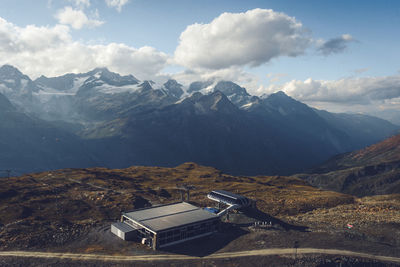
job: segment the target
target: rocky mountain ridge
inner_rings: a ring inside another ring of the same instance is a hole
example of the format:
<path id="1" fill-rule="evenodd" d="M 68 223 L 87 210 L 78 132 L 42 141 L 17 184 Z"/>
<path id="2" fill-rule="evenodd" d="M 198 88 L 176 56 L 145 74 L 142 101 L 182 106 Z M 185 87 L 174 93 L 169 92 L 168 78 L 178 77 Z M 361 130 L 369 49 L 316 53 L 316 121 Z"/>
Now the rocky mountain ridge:
<path id="1" fill-rule="evenodd" d="M 367 116 L 346 114 L 334 114 L 313 109 L 281 92 L 264 97 L 251 96 L 244 88 L 230 81 L 194 82 L 187 88 L 174 80 L 169 80 L 161 85 L 151 81 L 140 81 L 132 75 L 122 76 L 105 68 L 98 68 L 84 74 L 68 74 L 58 77 L 49 78 L 42 76 L 33 81 L 11 66 L 3 66 L 0 70 L 0 94 L 8 98 L 13 106 L 21 113 L 51 125 L 64 133 L 72 134 L 76 140 L 80 140 L 98 166 L 119 167 L 127 167 L 133 164 L 171 166 L 188 161 L 192 161 L 216 167 L 228 173 L 241 174 L 288 174 L 299 172 L 318 164 L 332 156 L 364 147 L 377 142 L 393 134 L 399 127 L 384 120 Z M 10 86 L 10 84 L 26 84 L 23 86 Z M 38 168 L 44 170 L 50 166 L 45 165 Z M 4 149 L 3 154 L 13 154 Z M 36 150 L 39 158 L 41 150 Z M 357 123 L 357 127 L 351 126 Z"/>
<path id="2" fill-rule="evenodd" d="M 340 155 L 337 156 L 314 169 L 311 174 L 306 174 L 296 175 L 307 181 L 311 184 L 318 187 L 339 192 L 343 192 L 359 196 L 382 194 L 400 193 L 400 135 L 395 135 L 383 141 L 360 150 Z"/>

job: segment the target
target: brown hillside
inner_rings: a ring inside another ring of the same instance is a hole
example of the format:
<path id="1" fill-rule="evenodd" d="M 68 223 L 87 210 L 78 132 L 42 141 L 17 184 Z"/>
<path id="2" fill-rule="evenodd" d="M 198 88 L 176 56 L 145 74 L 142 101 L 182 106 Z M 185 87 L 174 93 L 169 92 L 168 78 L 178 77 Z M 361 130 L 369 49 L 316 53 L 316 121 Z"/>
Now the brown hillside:
<path id="1" fill-rule="evenodd" d="M 199 264 L 203 256 L 218 252 L 233 252 L 269 248 L 289 248 L 296 242 L 302 247 L 330 248 L 343 249 L 393 256 L 399 256 L 400 240 L 399 236 L 400 216 L 399 195 L 363 198 L 359 199 L 345 194 L 320 190 L 312 187 L 302 180 L 289 177 L 237 177 L 225 174 L 213 168 L 201 166 L 193 163 L 185 163 L 175 168 L 137 167 L 115 170 L 103 168 L 77 169 L 67 169 L 26 175 L 2 180 L 2 186 L 0 190 L 0 250 L 24 250 L 122 255 L 163 254 L 168 253 L 199 256 Z M 257 205 L 261 211 L 251 209 L 243 212 L 232 213 L 228 221 L 224 217 L 220 232 L 197 242 L 187 242 L 165 251 L 155 252 L 138 243 L 121 240 L 110 232 L 110 223 L 118 219 L 121 212 L 154 204 L 175 202 L 181 199 L 176 187 L 184 184 L 195 186 L 191 193 L 191 201 L 198 205 L 205 206 L 214 204 L 205 197 L 211 189 L 223 189 L 244 195 L 257 200 Z M 10 257 L 7 261 L 1 261 L 6 265 L 26 266 L 25 262 Z M 253 225 L 257 222 L 268 221 L 273 223 L 271 228 L 258 228 Z M 320 266 L 311 255 L 306 266 Z M 225 267 L 235 265 L 233 260 L 217 264 Z M 59 260 L 57 266 L 70 266 L 71 262 Z M 355 227 L 350 230 L 346 228 L 346 223 L 352 223 Z M 162 262 L 166 266 L 175 262 Z M 258 261 L 255 265 L 265 266 Z M 31 264 L 32 259 L 25 259 Z M 255 261 L 259 258 L 249 258 Z M 39 265 L 44 265 L 43 259 Z M 104 265 L 100 262 L 94 265 Z"/>
<path id="2" fill-rule="evenodd" d="M 300 174 L 295 176 L 303 179 L 316 187 L 359 196 L 390 194 L 400 194 L 400 135 L 396 135 L 379 143 L 368 147 L 364 149 L 336 157 L 315 169 L 312 174 Z"/>
<path id="3" fill-rule="evenodd" d="M 400 134 L 384 140 L 376 144 L 372 145 L 360 150 L 345 154 L 339 155 L 324 163 L 316 167 L 312 172 L 321 173 L 343 169 L 362 166 L 371 165 L 383 164 L 393 162 L 400 162 Z"/>
<path id="4" fill-rule="evenodd" d="M 364 149 L 350 154 L 349 158 L 358 162 L 385 162 L 400 161 L 400 135 L 397 135 L 378 143 L 370 146 Z"/>
<path id="5" fill-rule="evenodd" d="M 28 244 L 39 247 L 50 245 L 54 242 L 65 242 L 81 234 L 94 225 L 118 219 L 121 212 L 154 204 L 175 202 L 180 200 L 180 194 L 176 187 L 183 184 L 193 185 L 195 189 L 190 193 L 191 201 L 203 206 L 214 204 L 206 198 L 206 194 L 213 189 L 223 189 L 244 195 L 257 200 L 257 206 L 263 211 L 274 216 L 293 215 L 324 207 L 332 207 L 343 204 L 355 202 L 353 197 L 339 193 L 319 190 L 310 186 L 305 182 L 297 178 L 281 177 L 237 177 L 224 174 L 213 168 L 200 166 L 193 163 L 186 163 L 174 168 L 144 167 L 132 167 L 125 169 L 114 170 L 103 168 L 77 169 L 67 169 L 26 175 L 2 180 L 2 186 L 0 190 L 0 247 Z M 75 235 L 64 235 L 64 230 Z"/>

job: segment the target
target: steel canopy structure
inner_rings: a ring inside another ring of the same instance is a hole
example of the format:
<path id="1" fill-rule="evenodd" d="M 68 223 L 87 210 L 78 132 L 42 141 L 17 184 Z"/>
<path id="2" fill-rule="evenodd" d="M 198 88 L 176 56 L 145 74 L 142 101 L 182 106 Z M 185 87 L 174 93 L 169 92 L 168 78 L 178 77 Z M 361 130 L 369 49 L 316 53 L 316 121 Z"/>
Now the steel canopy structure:
<path id="1" fill-rule="evenodd" d="M 227 205 L 235 205 L 239 207 L 237 208 L 247 207 L 251 205 L 252 201 L 246 197 L 239 195 L 223 190 L 214 190 L 207 195 L 208 198 L 217 202 L 220 202 Z"/>

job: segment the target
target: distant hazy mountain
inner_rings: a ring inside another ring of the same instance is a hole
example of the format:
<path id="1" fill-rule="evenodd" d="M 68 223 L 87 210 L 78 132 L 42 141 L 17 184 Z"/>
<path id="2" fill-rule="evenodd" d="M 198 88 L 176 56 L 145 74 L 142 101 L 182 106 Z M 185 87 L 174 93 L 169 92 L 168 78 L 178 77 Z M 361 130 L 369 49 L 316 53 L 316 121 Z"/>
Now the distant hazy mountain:
<path id="1" fill-rule="evenodd" d="M 64 167 L 79 167 L 96 165 L 95 159 L 90 152 L 88 152 L 84 143 L 80 138 L 74 135 L 56 127 L 50 123 L 32 117 L 20 112 L 0 93 L 0 169 L 11 169 L 14 174 L 20 174 L 26 172 L 39 171 Z"/>
<path id="2" fill-rule="evenodd" d="M 33 99 L 33 95 L 40 90 L 34 82 L 26 75 L 22 74 L 19 70 L 12 66 L 8 65 L 3 65 L 0 69 L 0 93 L 5 96 L 22 110 L 29 112 L 32 112 L 37 103 Z"/>
<path id="3" fill-rule="evenodd" d="M 36 83 L 43 88 L 55 89 L 62 92 L 71 91 L 71 90 L 76 91 L 83 85 L 89 83 L 93 84 L 102 85 L 106 84 L 112 86 L 120 87 L 122 86 L 138 84 L 140 82 L 135 77 L 131 75 L 125 76 L 120 76 L 119 74 L 111 72 L 106 68 L 97 68 L 89 72 L 81 74 L 67 74 L 59 77 L 55 77 L 49 78 L 42 76 L 35 80 L 35 84 Z"/>
<path id="4" fill-rule="evenodd" d="M 10 102 L 4 95 L 0 94 L 0 114 L 5 114 L 3 113 L 11 112 L 16 110 L 15 108 Z"/>
<path id="5" fill-rule="evenodd" d="M 170 80 L 162 85 L 157 85 L 151 81 L 140 81 L 131 75 L 124 76 L 111 72 L 105 68 L 97 68 L 87 73 L 81 74 L 69 74 L 59 77 L 52 78 L 40 77 L 35 81 L 41 89 L 41 102 L 45 103 L 47 107 L 53 107 L 45 112 L 48 114 L 56 114 L 60 105 L 67 108 L 57 117 L 52 118 L 69 120 L 62 115 L 65 114 L 71 114 L 72 122 L 76 117 L 82 122 L 103 121 L 117 118 L 125 114 L 134 113 L 146 109 L 163 106 L 167 104 L 171 104 L 178 100 L 183 93 L 182 86 L 174 80 Z M 53 92 L 53 88 L 57 90 L 57 92 Z M 42 96 L 50 96 L 47 99 Z"/>
<path id="6" fill-rule="evenodd" d="M 332 113 L 325 111 L 319 110 L 315 110 L 317 114 L 325 120 L 331 125 L 336 128 L 341 130 L 347 134 L 350 139 L 349 140 L 353 147 L 362 148 L 366 146 L 366 144 L 373 144 L 378 142 L 382 140 L 386 137 L 388 137 L 387 134 L 393 131 L 393 124 L 387 121 L 374 117 L 366 115 L 356 114 L 336 113 Z"/>
<path id="7" fill-rule="evenodd" d="M 194 92 L 198 92 L 202 90 L 206 89 L 212 86 L 213 84 L 213 82 L 211 81 L 198 81 L 191 83 L 186 91 L 190 94 Z"/>
<path id="8" fill-rule="evenodd" d="M 161 89 L 163 91 L 168 95 L 169 95 L 178 99 L 184 94 L 183 87 L 183 85 L 179 84 L 176 80 L 170 79 L 165 83 Z"/>
<path id="9" fill-rule="evenodd" d="M 292 166 L 287 165 L 288 159 L 284 159 L 279 144 L 285 146 L 288 151 L 291 140 L 287 145 L 283 142 L 277 143 L 274 139 L 280 139 L 276 135 L 270 134 L 271 130 L 264 125 L 260 124 L 238 108 L 223 94 L 218 91 L 208 95 L 197 93 L 177 104 L 139 114 L 123 120 L 119 119 L 96 129 L 100 133 L 91 133 L 91 136 L 105 135 L 115 137 L 113 147 L 121 148 L 124 142 L 127 152 L 119 155 L 120 148 L 112 154 L 123 165 L 133 162 L 142 165 L 161 165 L 166 166 L 175 165 L 180 162 L 188 160 L 219 167 L 232 173 L 277 173 L 281 171 L 287 172 Z M 294 162 L 295 166 L 300 167 L 300 163 Z"/>
<path id="10" fill-rule="evenodd" d="M 131 75 L 122 76 L 105 68 L 98 68 L 84 74 L 70 74 L 50 78 L 42 76 L 34 81 L 11 66 L 3 66 L 0 70 L 0 89 L 17 109 L 20 115 L 36 121 L 35 125 L 42 129 L 41 136 L 47 131 L 57 131 L 56 135 L 67 134 L 72 142 L 81 142 L 87 153 L 81 153 L 75 163 L 91 162 L 93 154 L 100 164 L 109 167 L 126 167 L 132 165 L 154 165 L 171 166 L 190 161 L 215 167 L 229 173 L 240 174 L 287 174 L 302 171 L 320 163 L 335 155 L 364 147 L 392 135 L 399 127 L 386 121 L 373 117 L 360 115 L 336 114 L 313 109 L 281 92 L 264 97 L 251 96 L 244 88 L 230 81 L 196 81 L 186 88 L 177 81 L 169 80 L 163 84 L 158 84 L 152 81 L 141 81 Z M 17 128 L 15 132 L 29 139 L 25 129 Z M 41 162 L 41 168 L 52 167 L 51 163 Z M 14 153 L 15 166 L 18 165 L 18 153 Z M 73 155 L 73 151 L 65 148 L 66 154 Z M 29 169 L 34 167 L 21 161 L 20 166 L 25 164 Z M 64 151 L 59 149 L 60 157 L 64 155 Z M 70 143 L 70 148 L 76 148 L 75 144 Z M 41 151 L 36 149 L 38 159 Z"/>
<path id="11" fill-rule="evenodd" d="M 219 91 L 226 95 L 232 103 L 241 108 L 245 105 L 257 100 L 257 97 L 252 96 L 247 93 L 246 89 L 232 82 L 228 81 L 221 81 L 216 84 L 214 88 L 214 92 Z"/>
<path id="12" fill-rule="evenodd" d="M 85 133 L 99 150 L 98 155 L 108 155 L 112 152 L 117 167 L 127 166 L 131 162 L 142 165 L 153 165 L 172 166 L 184 161 L 192 161 L 216 167 L 224 171 L 237 174 L 287 174 L 308 168 L 334 155 L 348 151 L 355 147 L 349 140 L 357 136 L 350 136 L 346 133 L 334 127 L 318 115 L 314 110 L 282 93 L 275 94 L 254 104 L 252 109 L 241 109 L 235 105 L 219 90 L 207 95 L 196 93 L 180 102 L 163 108 L 150 110 L 131 116 L 109 121 Z M 107 153 L 97 144 L 99 138 L 104 138 L 103 142 L 107 142 Z"/>
<path id="13" fill-rule="evenodd" d="M 396 135 L 381 142 L 373 145 L 361 150 L 337 156 L 314 169 L 313 174 L 298 175 L 313 185 L 323 188 L 352 194 L 360 196 L 377 194 L 400 193 L 400 135 Z"/>

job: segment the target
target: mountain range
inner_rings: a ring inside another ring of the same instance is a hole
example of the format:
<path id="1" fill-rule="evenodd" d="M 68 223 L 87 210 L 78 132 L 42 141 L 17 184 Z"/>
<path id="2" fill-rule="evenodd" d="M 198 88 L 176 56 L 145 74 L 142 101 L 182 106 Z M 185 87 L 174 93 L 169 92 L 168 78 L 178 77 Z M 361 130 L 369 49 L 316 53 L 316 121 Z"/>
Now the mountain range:
<path id="1" fill-rule="evenodd" d="M 42 76 L 33 81 L 13 66 L 5 65 L 0 68 L 0 113 L 2 117 L 1 134 L 0 169 L 15 169 L 19 172 L 27 172 L 57 168 L 72 167 L 103 166 L 117 168 L 139 165 L 173 166 L 190 161 L 218 168 L 227 173 L 252 175 L 265 174 L 290 174 L 303 171 L 323 162 L 335 155 L 363 148 L 380 141 L 396 133 L 400 127 L 382 119 L 358 114 L 336 114 L 314 109 L 280 92 L 261 97 L 250 95 L 246 89 L 230 81 L 197 81 L 186 87 L 172 79 L 162 84 L 151 81 L 141 81 L 132 75 L 122 76 L 105 68 L 97 68 L 87 73 L 71 74 L 50 78 Z"/>
<path id="2" fill-rule="evenodd" d="M 18 111 L 10 102 L 7 98 L 0 94 L 0 169 L 10 169 L 16 174 L 28 171 L 37 171 L 45 169 L 54 169 L 63 166 L 92 166 L 95 162 L 91 154 L 87 150 L 85 146 L 85 142 L 77 136 L 56 126 L 51 123 Z"/>

